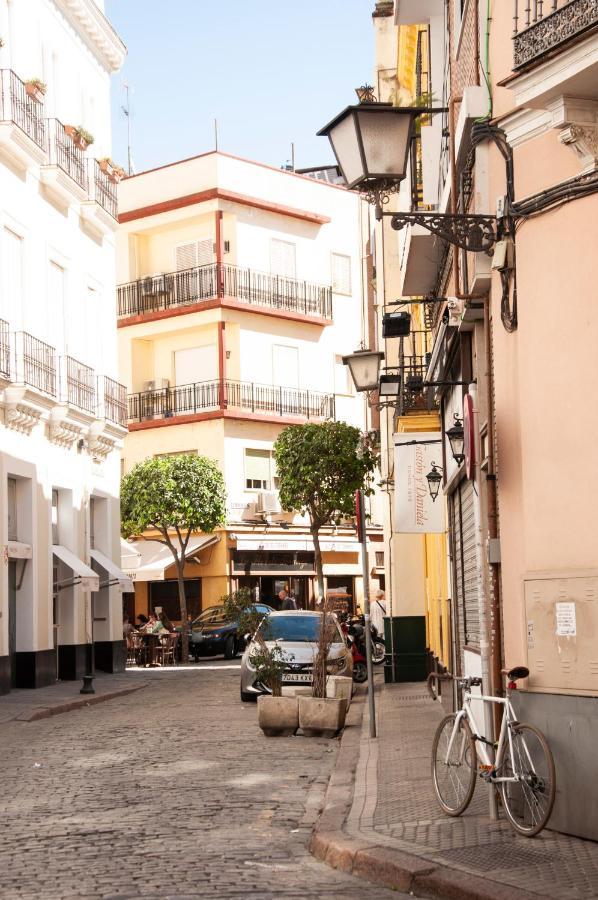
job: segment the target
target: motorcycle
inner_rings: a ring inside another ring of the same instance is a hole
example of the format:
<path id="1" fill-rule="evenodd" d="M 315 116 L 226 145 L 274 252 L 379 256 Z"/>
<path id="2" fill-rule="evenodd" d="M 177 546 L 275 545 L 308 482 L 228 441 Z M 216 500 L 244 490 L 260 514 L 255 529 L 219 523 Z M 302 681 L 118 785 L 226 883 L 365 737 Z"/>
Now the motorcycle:
<path id="1" fill-rule="evenodd" d="M 350 646 L 353 659 L 353 681 L 357 683 L 364 683 L 367 679 L 367 661 L 365 641 L 365 631 L 362 617 L 351 617 L 347 615 L 341 619 L 341 627 Z M 374 649 L 377 645 L 372 642 L 372 648 L 373 654 L 372 661 L 375 662 Z M 381 662 L 384 660 L 384 648 L 382 644 L 383 650 Z M 377 658 L 376 665 L 381 661 Z"/>
<path id="2" fill-rule="evenodd" d="M 372 649 L 372 661 L 374 665 L 380 665 L 384 663 L 386 655 L 384 639 L 375 626 L 370 622 Z M 351 617 L 347 615 L 346 620 L 350 623 L 360 624 L 364 629 L 365 623 L 365 619 L 364 615 Z"/>

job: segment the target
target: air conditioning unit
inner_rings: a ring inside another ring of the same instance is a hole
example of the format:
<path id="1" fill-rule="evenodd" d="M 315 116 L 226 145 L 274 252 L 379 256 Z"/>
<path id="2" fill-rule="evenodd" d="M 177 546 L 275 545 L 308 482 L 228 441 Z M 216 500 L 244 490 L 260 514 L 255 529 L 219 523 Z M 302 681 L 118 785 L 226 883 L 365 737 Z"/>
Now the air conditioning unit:
<path id="1" fill-rule="evenodd" d="M 170 387 L 170 380 L 163 378 L 161 379 L 156 379 L 148 381 L 144 383 L 143 392 L 153 392 L 166 389 Z"/>
<path id="2" fill-rule="evenodd" d="M 256 512 L 259 514 L 277 514 L 281 512 L 281 508 L 277 492 L 273 491 L 263 491 L 258 493 L 256 508 Z"/>

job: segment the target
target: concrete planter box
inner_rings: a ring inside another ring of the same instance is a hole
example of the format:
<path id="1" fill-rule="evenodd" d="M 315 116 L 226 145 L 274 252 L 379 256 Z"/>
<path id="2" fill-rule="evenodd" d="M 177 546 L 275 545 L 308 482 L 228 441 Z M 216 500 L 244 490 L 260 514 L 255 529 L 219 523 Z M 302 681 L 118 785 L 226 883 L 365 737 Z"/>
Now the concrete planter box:
<path id="1" fill-rule="evenodd" d="M 352 678 L 345 676 L 329 676 L 327 680 L 327 698 L 344 699 L 347 703 L 347 710 L 351 702 L 353 689 L 353 683 Z"/>
<path id="2" fill-rule="evenodd" d="M 344 726 L 348 703 L 345 699 L 304 697 L 298 697 L 299 705 L 299 726 L 305 736 L 334 737 Z"/>
<path id="3" fill-rule="evenodd" d="M 266 736 L 290 736 L 295 734 L 299 725 L 298 702 L 297 697 L 275 697 L 268 695 L 258 696 L 258 724 Z"/>

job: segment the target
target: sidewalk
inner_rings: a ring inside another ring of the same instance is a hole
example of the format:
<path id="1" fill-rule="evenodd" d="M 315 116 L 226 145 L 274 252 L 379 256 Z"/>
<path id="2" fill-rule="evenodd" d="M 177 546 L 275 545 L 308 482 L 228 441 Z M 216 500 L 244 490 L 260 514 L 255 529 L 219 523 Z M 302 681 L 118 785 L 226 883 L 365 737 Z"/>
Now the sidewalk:
<path id="1" fill-rule="evenodd" d="M 567 900 L 598 897 L 598 844 L 544 830 L 535 840 L 518 836 L 503 818 L 497 823 L 489 820 L 486 785 L 479 782 L 471 805 L 464 815 L 455 819 L 444 815 L 435 802 L 430 775 L 431 744 L 437 723 L 445 714 L 441 706 L 429 699 L 423 684 L 382 685 L 377 692 L 378 739 L 369 739 L 367 706 L 363 694 L 353 702 L 335 770 L 328 789 L 325 807 L 310 842 L 313 855 L 331 865 L 377 883 L 425 897 L 446 897 L 470 900 L 536 900 L 540 897 Z"/>
<path id="2" fill-rule="evenodd" d="M 101 702 L 136 691 L 145 686 L 148 682 L 126 673 L 114 675 L 103 673 L 97 673 L 94 679 L 95 695 L 80 695 L 82 680 L 61 682 L 44 688 L 34 689 L 13 689 L 10 693 L 0 696 L 0 724 L 11 721 L 33 721 Z"/>

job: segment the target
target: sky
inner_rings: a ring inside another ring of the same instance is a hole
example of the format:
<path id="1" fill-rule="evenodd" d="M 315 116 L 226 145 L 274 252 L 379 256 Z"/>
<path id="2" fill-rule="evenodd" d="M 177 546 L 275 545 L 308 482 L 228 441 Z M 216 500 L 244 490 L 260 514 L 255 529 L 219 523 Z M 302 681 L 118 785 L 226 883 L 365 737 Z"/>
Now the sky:
<path id="1" fill-rule="evenodd" d="M 136 172 L 214 149 L 214 119 L 218 120 L 218 149 L 279 167 L 291 159 L 291 145 L 294 141 L 296 167 L 316 166 L 334 161 L 327 139 L 315 137 L 315 132 L 355 99 L 354 88 L 370 80 L 373 61 L 373 31 L 371 17 L 375 0 L 148 0 L 106 0 L 106 14 L 128 48 L 127 60 L 112 82 L 113 160 L 126 167 L 127 158 L 126 118 L 120 109 L 125 102 L 125 82 L 130 90 L 132 158 Z"/>

